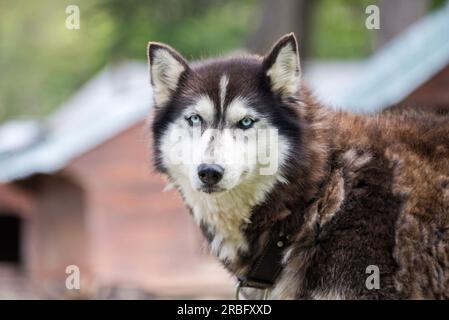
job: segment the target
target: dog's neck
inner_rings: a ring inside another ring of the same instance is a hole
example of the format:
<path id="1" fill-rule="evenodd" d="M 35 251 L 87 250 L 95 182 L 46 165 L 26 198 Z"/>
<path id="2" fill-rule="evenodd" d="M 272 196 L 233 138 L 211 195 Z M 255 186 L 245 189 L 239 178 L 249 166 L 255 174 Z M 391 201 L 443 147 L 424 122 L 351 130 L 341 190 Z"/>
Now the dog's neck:
<path id="1" fill-rule="evenodd" d="M 191 209 L 196 223 L 200 226 L 208 241 L 212 254 L 216 256 L 224 263 L 228 265 L 232 265 L 237 262 L 239 255 L 247 253 L 251 246 L 245 233 L 247 226 L 251 224 L 251 218 L 253 209 L 265 201 L 273 189 L 278 180 L 278 176 L 267 176 L 255 181 L 239 186 L 229 191 L 215 195 L 192 190 L 183 190 L 182 193 L 186 202 Z"/>

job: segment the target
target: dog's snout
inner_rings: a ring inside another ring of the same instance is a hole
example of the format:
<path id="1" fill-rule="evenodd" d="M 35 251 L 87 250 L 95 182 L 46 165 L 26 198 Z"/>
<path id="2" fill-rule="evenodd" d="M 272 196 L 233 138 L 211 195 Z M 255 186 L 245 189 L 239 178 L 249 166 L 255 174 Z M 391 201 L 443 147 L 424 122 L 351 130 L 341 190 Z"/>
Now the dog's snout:
<path id="1" fill-rule="evenodd" d="M 218 165 L 212 164 L 201 164 L 198 168 L 198 175 L 200 180 L 206 185 L 211 186 L 216 184 L 222 179 L 224 171 L 224 168 Z"/>

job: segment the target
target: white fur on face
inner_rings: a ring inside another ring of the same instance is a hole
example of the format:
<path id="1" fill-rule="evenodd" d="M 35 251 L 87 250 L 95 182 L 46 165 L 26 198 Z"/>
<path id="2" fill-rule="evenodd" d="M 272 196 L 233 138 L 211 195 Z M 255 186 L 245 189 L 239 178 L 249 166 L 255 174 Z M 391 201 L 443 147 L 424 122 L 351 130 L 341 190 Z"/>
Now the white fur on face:
<path id="1" fill-rule="evenodd" d="M 184 112 L 177 120 L 170 124 L 161 140 L 160 148 L 163 164 L 172 180 L 182 194 L 186 202 L 192 209 L 196 222 L 205 226 L 213 236 L 210 247 L 212 252 L 222 260 L 232 262 L 239 251 L 246 251 L 248 247 L 241 226 L 245 223 L 249 223 L 252 208 L 265 200 L 266 195 L 271 191 L 275 183 L 284 179 L 279 171 L 271 175 L 263 175 L 259 174 L 260 165 L 256 162 L 249 164 L 243 161 L 239 161 L 239 156 L 247 150 L 253 150 L 257 153 L 257 148 L 248 148 L 247 144 L 256 145 L 255 136 L 249 135 L 246 141 L 236 141 L 231 128 L 245 116 L 256 117 L 254 111 L 247 106 L 244 99 L 238 98 L 231 102 L 226 111 L 226 129 L 212 132 L 208 127 L 214 118 L 216 110 L 210 97 L 201 96 L 194 105 L 186 107 Z M 201 182 L 198 177 L 198 166 L 202 163 L 212 163 L 220 165 L 224 168 L 224 175 L 218 186 L 225 191 L 209 194 L 200 190 Z M 170 155 L 181 142 L 170 138 L 174 135 L 182 138 L 182 146 L 187 153 L 186 157 L 192 161 L 170 162 Z M 200 115 L 205 121 L 206 130 L 197 134 L 187 122 L 185 117 L 194 113 Z M 279 136 L 278 148 L 280 165 L 284 163 L 289 147 L 284 138 Z M 259 120 L 252 128 L 245 131 L 270 128 L 269 122 L 259 116 Z M 221 88 L 225 88 L 226 78 L 222 77 Z"/>
<path id="2" fill-rule="evenodd" d="M 245 117 L 255 118 L 259 118 L 260 116 L 248 107 L 248 103 L 245 98 L 236 97 L 228 106 L 226 112 L 226 120 L 231 124 L 237 123 L 239 121 Z M 255 125 L 260 127 L 260 124 L 256 123 L 257 124 Z"/>
<path id="3" fill-rule="evenodd" d="M 185 69 L 185 67 L 167 50 L 163 48 L 160 48 L 155 51 L 150 67 L 150 71 L 153 83 L 153 93 L 156 104 L 160 105 L 168 101 L 172 92 L 176 89 L 180 76 Z"/>
<path id="4" fill-rule="evenodd" d="M 222 112 L 223 112 L 224 104 L 226 96 L 227 87 L 229 82 L 229 78 L 227 75 L 223 75 L 220 79 L 219 89 L 220 97 L 220 107 Z"/>
<path id="5" fill-rule="evenodd" d="M 191 115 L 193 114 L 197 114 L 201 116 L 203 120 L 210 124 L 213 120 L 214 119 L 215 111 L 213 102 L 210 97 L 209 97 L 205 95 L 199 98 L 196 103 L 187 110 L 187 114 Z"/>
<path id="6" fill-rule="evenodd" d="M 300 68 L 299 59 L 297 54 L 291 43 L 289 43 L 282 48 L 281 48 L 278 54 L 274 63 L 271 67 L 267 72 L 267 76 L 269 76 L 271 82 L 272 90 L 276 92 L 281 92 L 287 96 L 294 96 L 298 93 L 299 89 L 300 81 Z"/>
<path id="7" fill-rule="evenodd" d="M 197 173 L 198 165 L 203 164 L 216 164 L 224 167 L 224 176 L 217 186 L 224 190 L 229 190 L 254 174 L 258 174 L 261 168 L 257 159 L 261 158 L 258 152 L 257 134 L 261 134 L 256 130 L 269 129 L 268 122 L 261 118 L 251 129 L 243 131 L 235 128 L 236 123 L 246 116 L 253 118 L 259 117 L 246 106 L 243 99 L 238 98 L 231 102 L 226 112 L 226 124 L 224 129 L 216 129 L 210 128 L 216 111 L 211 99 L 206 96 L 200 96 L 194 105 L 187 107 L 182 115 L 166 129 L 161 148 L 165 168 L 178 170 L 176 177 L 182 175 L 189 179 L 192 188 L 199 189 L 202 185 Z M 201 133 L 201 128 L 191 128 L 185 118 L 197 113 L 203 119 L 205 131 Z M 173 161 L 173 154 L 178 155 L 173 150 L 182 149 L 182 157 L 178 157 L 177 161 Z M 277 154 L 277 150 L 272 150 L 273 154 Z M 265 167 L 267 163 L 261 163 Z"/>

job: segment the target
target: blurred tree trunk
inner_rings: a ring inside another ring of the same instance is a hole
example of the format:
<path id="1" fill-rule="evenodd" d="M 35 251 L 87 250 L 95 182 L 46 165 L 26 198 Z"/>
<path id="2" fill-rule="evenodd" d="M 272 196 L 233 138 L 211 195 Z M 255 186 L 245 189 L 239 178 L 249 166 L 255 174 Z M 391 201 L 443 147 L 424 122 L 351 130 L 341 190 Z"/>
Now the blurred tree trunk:
<path id="1" fill-rule="evenodd" d="M 256 53 L 263 54 L 267 52 L 278 38 L 283 35 L 290 32 L 294 32 L 299 42 L 299 50 L 302 58 L 308 55 L 308 34 L 310 23 L 312 1 L 308 0 L 264 0 L 262 6 L 262 17 L 260 25 L 254 34 L 252 34 L 248 40 L 248 46 L 251 51 Z"/>
<path id="2" fill-rule="evenodd" d="M 380 28 L 377 34 L 377 47 L 381 47 L 404 30 L 410 25 L 425 15 L 428 11 L 431 1 L 429 0 L 378 0 L 378 2 L 380 13 Z"/>

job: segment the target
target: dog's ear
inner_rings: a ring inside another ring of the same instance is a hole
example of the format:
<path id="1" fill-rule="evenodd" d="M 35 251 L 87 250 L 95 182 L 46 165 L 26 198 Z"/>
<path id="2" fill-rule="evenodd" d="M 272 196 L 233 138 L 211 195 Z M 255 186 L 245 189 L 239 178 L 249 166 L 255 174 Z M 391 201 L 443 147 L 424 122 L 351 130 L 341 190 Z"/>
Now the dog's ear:
<path id="1" fill-rule="evenodd" d="M 269 79 L 271 90 L 284 98 L 291 97 L 297 97 L 299 92 L 301 72 L 300 67 L 298 47 L 296 39 L 293 33 L 290 33 L 280 38 L 265 57 L 264 60 L 264 70 L 265 74 Z"/>
<path id="2" fill-rule="evenodd" d="M 157 107 L 160 107 L 168 101 L 179 86 L 182 75 L 190 69 L 185 59 L 175 50 L 169 46 L 161 43 L 153 42 L 149 42 L 148 47 L 148 60 L 154 99 Z"/>

